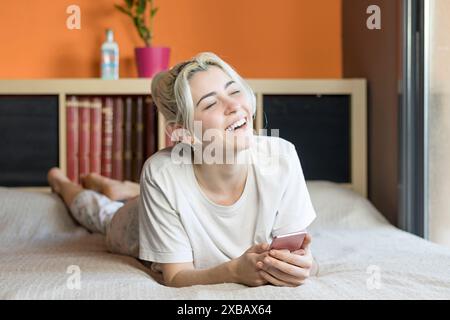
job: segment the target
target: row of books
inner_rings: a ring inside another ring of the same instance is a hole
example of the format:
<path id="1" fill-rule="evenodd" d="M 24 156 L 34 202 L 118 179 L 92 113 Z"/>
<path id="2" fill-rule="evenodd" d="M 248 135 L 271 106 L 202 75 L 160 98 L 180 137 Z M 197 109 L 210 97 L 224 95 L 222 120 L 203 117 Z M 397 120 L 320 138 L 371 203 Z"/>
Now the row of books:
<path id="1" fill-rule="evenodd" d="M 67 175 L 72 181 L 80 183 L 80 176 L 93 172 L 115 179 L 139 182 L 140 175 L 144 161 L 157 150 L 157 131 L 156 108 L 150 96 L 83 96 L 73 95 L 66 98 L 67 144 Z"/>

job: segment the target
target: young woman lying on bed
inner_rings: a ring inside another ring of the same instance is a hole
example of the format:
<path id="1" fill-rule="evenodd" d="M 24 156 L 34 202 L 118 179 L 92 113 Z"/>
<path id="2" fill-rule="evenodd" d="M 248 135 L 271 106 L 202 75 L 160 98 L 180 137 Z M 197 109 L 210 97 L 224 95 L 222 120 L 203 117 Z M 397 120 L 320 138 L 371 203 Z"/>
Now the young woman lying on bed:
<path id="1" fill-rule="evenodd" d="M 82 181 L 82 186 L 73 183 L 57 168 L 50 169 L 48 176 L 52 189 L 61 196 L 78 222 L 91 231 L 105 234 L 108 248 L 112 252 L 130 255 L 150 264 L 152 275 L 163 284 L 176 287 L 233 282 L 253 286 L 269 284 L 280 286 L 298 286 L 317 270 L 310 248 L 311 238 L 308 234 L 300 250 L 269 250 L 269 244 L 275 236 L 306 229 L 316 216 L 310 199 L 297 153 L 293 144 L 280 138 L 253 135 L 253 127 L 256 105 L 255 97 L 250 87 L 228 64 L 212 53 L 200 53 L 192 59 L 178 64 L 171 69 L 157 74 L 152 81 L 152 96 L 159 111 L 163 114 L 179 143 L 156 153 L 147 160 L 142 171 L 140 185 L 116 181 L 94 174 L 87 175 Z"/>

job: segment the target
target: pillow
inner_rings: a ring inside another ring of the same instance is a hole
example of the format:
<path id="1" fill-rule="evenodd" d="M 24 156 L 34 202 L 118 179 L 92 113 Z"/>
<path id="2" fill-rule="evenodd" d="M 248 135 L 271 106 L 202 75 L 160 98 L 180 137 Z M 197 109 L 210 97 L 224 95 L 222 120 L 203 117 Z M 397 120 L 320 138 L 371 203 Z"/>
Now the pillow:
<path id="1" fill-rule="evenodd" d="M 307 185 L 310 195 L 312 203 L 316 211 L 317 216 L 309 229 L 332 228 L 365 228 L 380 225 L 390 224 L 382 215 L 368 200 L 357 193 L 347 188 L 336 183 L 324 181 L 307 181 Z"/>
<path id="2" fill-rule="evenodd" d="M 47 192 L 40 192 L 22 191 L 11 188 L 6 188 L 0 187 L 0 239 L 15 239 L 23 241 L 31 241 L 48 238 L 63 233 L 71 233 L 82 230 L 70 216 L 66 207 L 62 200 L 55 194 Z"/>

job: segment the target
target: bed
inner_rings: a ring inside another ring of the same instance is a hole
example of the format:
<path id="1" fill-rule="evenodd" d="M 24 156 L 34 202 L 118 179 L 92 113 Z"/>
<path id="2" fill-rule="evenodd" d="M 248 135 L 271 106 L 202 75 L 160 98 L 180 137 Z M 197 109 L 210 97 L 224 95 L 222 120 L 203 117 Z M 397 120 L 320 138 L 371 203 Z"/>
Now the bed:
<path id="1" fill-rule="evenodd" d="M 156 282 L 142 264 L 134 258 L 108 253 L 102 235 L 89 233 L 72 219 L 60 198 L 50 193 L 24 191 L 0 187 L 0 299 L 244 299 L 450 299 L 450 249 L 427 241 L 398 229 L 388 223 L 369 201 L 355 192 L 338 184 L 324 181 L 316 181 L 307 183 L 318 217 L 309 229 L 313 237 L 312 248 L 313 254 L 319 265 L 318 275 L 309 279 L 304 285 L 294 288 L 281 288 L 270 285 L 252 288 L 237 284 L 225 284 L 179 288 L 165 287 Z"/>
<path id="2" fill-rule="evenodd" d="M 268 285 L 263 287 L 251 288 L 236 284 L 225 284 L 179 288 L 169 288 L 161 285 L 152 278 L 148 270 L 136 259 L 107 252 L 103 235 L 89 233 L 72 219 L 60 198 L 49 192 L 25 191 L 0 186 L 0 299 L 243 299 L 450 299 L 450 249 L 430 242 L 395 228 L 384 217 L 367 199 L 367 138 L 366 82 L 362 79 L 339 79 L 335 80 L 295 80 L 290 81 L 256 80 L 251 82 L 258 100 L 256 129 L 263 128 L 262 115 L 267 113 L 269 126 L 276 122 L 277 114 L 271 111 L 280 109 L 274 101 L 289 106 L 288 114 L 278 114 L 278 118 L 287 119 L 299 106 L 303 113 L 299 117 L 307 118 L 309 129 L 301 133 L 303 141 L 299 141 L 300 157 L 306 177 L 311 177 L 307 183 L 317 218 L 309 228 L 313 238 L 312 250 L 319 267 L 318 275 L 309 279 L 304 285 L 294 288 L 281 288 Z M 325 161 L 319 167 L 320 160 L 329 159 L 330 155 L 316 153 L 325 150 L 334 150 L 331 156 L 336 160 L 338 156 L 335 145 L 346 152 L 341 153 L 343 166 L 323 176 L 330 164 Z M 341 108 L 341 105 L 323 107 L 325 94 L 339 102 L 344 95 L 349 105 L 343 105 L 344 116 L 338 118 L 332 108 Z M 307 100 L 300 104 L 288 102 L 291 96 L 306 95 Z M 298 132 L 298 122 L 283 122 L 283 128 L 291 126 L 293 135 Z M 342 122 L 348 127 L 348 136 L 342 134 Z M 312 162 L 316 168 L 316 173 L 307 168 Z M 306 152 L 308 145 L 313 147 L 311 153 Z M 329 129 L 324 131 L 324 123 L 328 123 Z M 323 111 L 311 112 L 317 108 Z M 287 100 L 279 95 L 288 96 Z"/>

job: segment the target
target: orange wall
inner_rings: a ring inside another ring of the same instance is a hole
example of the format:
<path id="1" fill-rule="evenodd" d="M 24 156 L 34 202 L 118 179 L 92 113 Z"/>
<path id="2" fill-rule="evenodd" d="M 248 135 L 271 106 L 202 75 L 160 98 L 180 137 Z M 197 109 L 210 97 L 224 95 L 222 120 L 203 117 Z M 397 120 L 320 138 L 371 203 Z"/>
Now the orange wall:
<path id="1" fill-rule="evenodd" d="M 252 78 L 342 78 L 341 0 L 281 0 L 277 1 L 263 0 L 155 0 L 156 5 L 161 8 L 156 17 L 154 45 L 164 45 L 172 47 L 171 66 L 182 59 L 186 59 L 201 51 L 212 51 L 234 66 L 242 76 Z M 136 77 L 133 48 L 142 44 L 129 18 L 115 10 L 112 4 L 124 2 L 117 0 L 35 0 L 2 2 L 0 13 L 0 79 L 27 78 L 99 77 L 100 46 L 104 38 L 104 29 L 110 27 L 114 28 L 120 48 L 120 77 Z M 67 30 L 66 25 L 66 8 L 73 3 L 81 7 L 81 30 Z"/>

